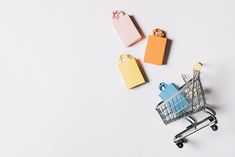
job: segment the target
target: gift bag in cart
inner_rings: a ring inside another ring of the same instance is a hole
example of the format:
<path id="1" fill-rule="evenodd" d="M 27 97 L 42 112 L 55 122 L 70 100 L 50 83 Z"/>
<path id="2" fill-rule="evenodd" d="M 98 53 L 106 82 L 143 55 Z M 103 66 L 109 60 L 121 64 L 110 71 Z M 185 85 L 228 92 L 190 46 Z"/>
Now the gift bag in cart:
<path id="1" fill-rule="evenodd" d="M 185 76 L 187 75 L 182 75 L 185 84 L 179 88 L 180 89 L 166 100 L 164 100 L 157 105 L 156 109 L 164 123 L 166 125 L 177 120 L 184 118 L 190 122 L 190 124 L 186 129 L 179 133 L 174 137 L 174 142 L 179 148 L 183 148 L 183 143 L 186 142 L 186 137 L 204 128 L 210 126 L 214 132 L 218 129 L 217 123 L 217 119 L 215 115 L 215 111 L 210 108 L 206 103 L 204 92 L 201 82 L 200 77 L 200 72 L 202 65 L 201 63 L 196 63 L 194 67 L 193 74 L 193 79 L 189 79 Z M 192 115 L 194 114 L 201 111 L 204 112 L 209 116 L 199 121 Z M 187 102 L 187 105 L 184 105 L 184 108 L 180 110 L 178 109 L 182 102 Z"/>

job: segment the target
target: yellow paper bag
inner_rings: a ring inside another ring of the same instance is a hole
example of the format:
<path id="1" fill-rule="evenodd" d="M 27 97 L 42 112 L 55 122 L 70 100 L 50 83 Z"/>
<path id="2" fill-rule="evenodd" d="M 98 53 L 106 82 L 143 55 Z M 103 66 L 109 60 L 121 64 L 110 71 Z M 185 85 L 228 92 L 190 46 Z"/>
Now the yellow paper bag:
<path id="1" fill-rule="evenodd" d="M 144 83 L 145 83 L 145 80 L 143 76 L 135 58 L 130 55 L 126 54 L 121 54 L 119 58 L 119 69 L 121 73 L 123 78 L 126 85 L 128 89 L 135 87 Z"/>

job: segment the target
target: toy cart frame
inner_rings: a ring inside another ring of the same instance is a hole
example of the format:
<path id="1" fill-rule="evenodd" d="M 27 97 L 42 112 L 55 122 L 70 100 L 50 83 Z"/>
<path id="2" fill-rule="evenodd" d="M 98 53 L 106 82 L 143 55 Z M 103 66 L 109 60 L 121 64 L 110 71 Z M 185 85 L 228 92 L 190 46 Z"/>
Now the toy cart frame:
<path id="1" fill-rule="evenodd" d="M 217 123 L 217 119 L 215 115 L 215 111 L 208 107 L 208 106 L 205 100 L 205 96 L 203 88 L 201 83 L 200 76 L 200 70 L 202 66 L 202 64 L 200 63 L 196 63 L 194 67 L 193 74 L 193 79 L 189 79 L 185 76 L 187 75 L 182 75 L 183 79 L 185 83 L 176 94 L 175 94 L 165 101 L 160 102 L 157 106 L 156 109 L 158 112 L 161 118 L 166 125 L 177 120 L 184 118 L 191 123 L 185 130 L 177 134 L 174 138 L 174 142 L 179 148 L 183 148 L 183 143 L 186 142 L 186 137 L 208 126 L 210 126 L 214 132 L 218 129 Z M 203 111 L 208 114 L 208 116 L 200 121 L 198 122 L 192 115 L 200 111 Z M 188 104 L 182 107 L 182 102 L 188 101 Z M 181 106 L 180 108 L 178 107 Z"/>

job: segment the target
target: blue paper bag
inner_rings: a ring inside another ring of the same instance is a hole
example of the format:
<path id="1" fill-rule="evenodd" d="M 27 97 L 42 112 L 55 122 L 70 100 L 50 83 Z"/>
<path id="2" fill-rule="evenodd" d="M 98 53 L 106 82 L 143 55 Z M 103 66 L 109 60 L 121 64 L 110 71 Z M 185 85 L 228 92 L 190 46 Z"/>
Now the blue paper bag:
<path id="1" fill-rule="evenodd" d="M 167 103 L 167 108 L 169 108 L 172 113 L 177 113 L 184 109 L 185 108 L 189 105 L 189 102 L 185 97 L 183 93 L 179 94 L 176 97 L 172 98 L 172 100 Z M 167 84 L 163 82 L 159 84 L 159 88 L 161 92 L 159 95 L 162 100 L 164 101 L 168 99 L 174 95 L 179 91 L 179 88 L 173 83 L 172 83 L 169 85 L 167 85 Z"/>

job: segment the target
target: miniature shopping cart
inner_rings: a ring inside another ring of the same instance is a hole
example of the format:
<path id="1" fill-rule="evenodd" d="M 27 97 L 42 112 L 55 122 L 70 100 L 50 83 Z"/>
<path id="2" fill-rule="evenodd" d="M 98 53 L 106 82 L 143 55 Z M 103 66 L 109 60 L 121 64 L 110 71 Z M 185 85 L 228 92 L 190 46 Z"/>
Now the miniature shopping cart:
<path id="1" fill-rule="evenodd" d="M 185 83 L 179 90 L 178 92 L 166 100 L 161 102 L 157 105 L 156 109 L 158 112 L 163 121 L 166 125 L 179 119 L 184 118 L 190 122 L 190 125 L 183 131 L 177 134 L 174 138 L 174 142 L 179 148 L 183 148 L 183 143 L 186 142 L 186 137 L 208 126 L 210 126 L 214 132 L 218 129 L 217 122 L 217 120 L 215 116 L 215 111 L 208 107 L 208 105 L 206 104 L 204 92 L 200 79 L 200 70 L 202 66 L 202 64 L 200 63 L 196 63 L 194 67 L 193 74 L 193 78 L 191 79 L 187 79 L 189 78 L 185 76 L 187 75 L 182 75 L 183 79 Z M 198 122 L 192 115 L 200 111 L 204 111 L 208 116 L 200 121 Z M 179 109 L 179 105 L 183 102 L 187 101 L 188 103 L 189 104 L 185 105 Z"/>

